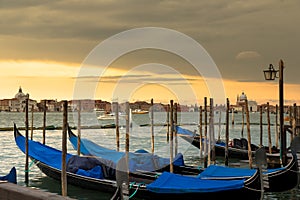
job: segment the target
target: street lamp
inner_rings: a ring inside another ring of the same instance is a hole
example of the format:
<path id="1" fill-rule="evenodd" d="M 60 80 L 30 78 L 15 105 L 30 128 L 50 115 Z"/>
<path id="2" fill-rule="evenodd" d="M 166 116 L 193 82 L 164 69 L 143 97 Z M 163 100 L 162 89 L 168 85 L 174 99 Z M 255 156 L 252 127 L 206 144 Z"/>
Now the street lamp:
<path id="1" fill-rule="evenodd" d="M 271 65 L 270 63 L 269 68 L 268 70 L 264 70 L 264 75 L 266 80 L 275 80 L 275 78 L 278 78 L 276 75 L 279 70 L 275 70 L 272 64 Z"/>
<path id="2" fill-rule="evenodd" d="M 269 69 L 268 70 L 264 70 L 264 75 L 266 80 L 275 80 L 275 78 L 279 78 L 279 104 L 280 120 L 279 118 L 280 124 L 280 144 L 281 142 L 280 149 L 280 155 L 282 164 L 286 165 L 286 136 L 284 133 L 284 120 L 283 115 L 284 111 L 284 107 L 283 84 L 283 72 L 284 64 L 282 60 L 280 60 L 279 63 L 279 70 L 275 70 L 272 64 L 269 65 Z M 279 77 L 276 76 L 277 72 L 279 72 Z"/>

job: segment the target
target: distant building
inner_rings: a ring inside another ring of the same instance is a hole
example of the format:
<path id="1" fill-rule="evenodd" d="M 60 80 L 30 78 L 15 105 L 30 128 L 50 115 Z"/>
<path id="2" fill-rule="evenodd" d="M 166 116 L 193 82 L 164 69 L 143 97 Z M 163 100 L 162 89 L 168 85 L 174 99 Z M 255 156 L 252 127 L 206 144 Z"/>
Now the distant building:
<path id="1" fill-rule="evenodd" d="M 17 94 L 16 93 L 15 97 L 9 100 L 8 99 L 9 105 L 9 111 L 16 112 L 23 112 L 25 111 L 26 103 L 26 99 L 29 98 L 29 94 L 24 94 L 21 87 L 20 87 Z M 38 110 L 37 103 L 37 101 L 36 100 L 28 99 L 28 110 L 31 111 L 33 107 L 33 110 Z"/>
<path id="2" fill-rule="evenodd" d="M 41 100 L 39 104 L 38 102 L 39 111 L 44 111 L 44 107 L 46 107 L 46 110 L 48 112 L 56 112 L 61 111 L 61 107 L 60 109 L 61 106 L 59 102 L 56 101 L 58 100 Z M 45 105 L 46 103 L 46 106 Z"/>
<path id="3" fill-rule="evenodd" d="M 78 111 L 79 105 L 79 103 L 80 101 L 81 111 L 87 112 L 91 112 L 94 111 L 95 107 L 95 100 L 89 99 L 83 99 L 81 100 L 72 100 L 68 101 L 68 110 L 71 111 Z M 63 110 L 62 108 L 60 109 Z M 62 104 L 60 105 L 62 106 Z"/>
<path id="4" fill-rule="evenodd" d="M 248 102 L 249 112 L 257 112 L 258 110 L 258 106 L 256 101 L 249 100 Z"/>
<path id="5" fill-rule="evenodd" d="M 149 111 L 149 110 L 151 106 L 151 104 L 145 101 L 137 101 L 133 103 L 130 103 L 130 108 L 133 110 L 137 109 Z"/>
<path id="6" fill-rule="evenodd" d="M 0 111 L 10 111 L 10 103 L 11 99 L 4 99 L 0 100 Z"/>
<path id="7" fill-rule="evenodd" d="M 105 101 L 99 100 L 95 100 L 95 109 L 97 110 L 101 110 L 106 112 L 107 113 L 112 112 L 110 111 L 115 112 L 116 108 L 113 108 L 112 103 Z"/>
<path id="8" fill-rule="evenodd" d="M 242 111 L 244 106 L 245 106 L 245 100 L 247 99 L 248 101 L 248 108 L 249 112 L 256 112 L 258 111 L 258 107 L 257 102 L 252 100 L 248 100 L 247 97 L 247 96 L 243 91 L 242 93 L 239 97 L 239 95 L 237 95 L 236 107 L 235 105 L 234 108 L 236 111 Z"/>
<path id="9" fill-rule="evenodd" d="M 243 92 L 242 93 L 239 97 L 239 95 L 237 95 L 236 106 L 240 108 L 241 108 L 245 105 L 245 101 L 247 98 L 246 94 Z"/>
<path id="10" fill-rule="evenodd" d="M 44 110 L 48 112 L 59 112 L 63 111 L 63 101 L 59 101 L 51 99 L 40 100 L 38 104 L 36 100 L 29 99 L 29 94 L 24 93 L 20 86 L 18 91 L 12 99 L 0 99 L 0 111 L 17 112 L 25 112 L 26 102 L 28 98 L 28 111 L 32 111 L 31 110 L 43 112 Z M 118 106 L 119 112 L 125 112 L 126 103 L 121 103 L 113 102 L 111 103 L 106 101 L 89 99 L 82 99 L 78 100 L 68 100 L 68 111 L 78 111 L 80 101 L 81 111 L 86 112 L 98 111 L 107 113 L 116 111 L 116 106 Z M 131 110 L 139 109 L 145 111 L 150 111 L 151 103 L 144 101 L 137 101 L 129 104 Z M 198 105 L 196 104 L 188 106 L 189 105 L 181 105 L 177 104 L 177 112 L 195 112 L 199 111 Z M 171 109 L 169 104 L 157 103 L 153 103 L 153 107 L 152 110 L 156 112 L 166 112 Z M 243 93 L 238 99 L 237 107 L 235 104 L 230 107 L 237 109 L 242 105 Z M 256 102 L 249 101 L 250 111 L 256 111 Z M 216 105 L 219 109 L 221 107 Z M 174 108 L 176 103 L 173 104 Z M 209 112 L 209 107 L 207 109 Z"/>
<path id="11" fill-rule="evenodd" d="M 153 111 L 156 112 L 166 112 L 168 108 L 166 107 L 168 106 L 161 103 L 154 103 L 153 107 Z"/>

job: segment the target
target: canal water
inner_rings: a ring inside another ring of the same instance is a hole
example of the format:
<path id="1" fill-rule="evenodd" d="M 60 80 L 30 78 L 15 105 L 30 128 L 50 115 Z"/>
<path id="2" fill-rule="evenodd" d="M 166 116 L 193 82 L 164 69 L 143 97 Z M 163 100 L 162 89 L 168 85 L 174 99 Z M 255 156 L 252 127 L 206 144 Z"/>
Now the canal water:
<path id="1" fill-rule="evenodd" d="M 29 184 L 26 186 L 24 182 L 25 180 L 25 156 L 17 147 L 15 143 L 12 130 L 7 130 L 7 128 L 12 128 L 14 123 L 20 128 L 25 127 L 25 113 L 0 112 L 0 175 L 5 175 L 13 165 L 17 168 L 18 184 L 23 186 L 41 189 L 45 191 L 61 194 L 61 187 L 60 182 L 52 179 L 43 174 L 33 163 L 30 163 L 29 180 Z M 130 129 L 130 151 L 135 151 L 139 149 L 144 149 L 151 152 L 151 127 L 146 125 L 150 123 L 150 114 L 132 115 L 132 125 Z M 162 125 L 166 123 L 167 113 L 162 112 L 156 113 L 155 111 L 154 116 L 154 125 L 155 142 L 155 154 L 165 157 L 169 157 L 169 145 L 166 138 L 167 127 Z M 116 144 L 115 129 L 81 129 L 82 138 L 86 138 L 91 140 L 98 144 L 109 148 L 116 149 Z M 76 199 L 97 200 L 106 200 L 111 198 L 112 194 L 105 193 L 92 190 L 88 190 L 73 186 L 69 184 L 67 188 L 67 192 L 68 196 Z M 199 157 L 199 149 L 193 146 L 180 138 L 178 138 L 178 152 L 182 152 L 186 165 L 204 166 Z M 230 123 L 229 127 L 230 133 L 230 138 L 241 137 L 242 131 L 244 137 L 247 138 L 247 128 L 246 124 L 242 128 L 242 119 L 241 112 L 230 116 Z M 189 112 L 187 113 L 178 113 L 178 123 L 189 130 L 198 132 L 199 113 L 195 112 Z M 250 129 L 251 139 L 252 143 L 260 144 L 260 127 L 259 125 L 260 113 L 250 113 L 250 120 L 251 124 Z M 61 149 L 62 143 L 62 130 L 46 130 L 46 144 L 55 148 Z M 300 190 L 296 187 L 294 190 L 278 193 L 264 193 L 263 199 L 300 199 Z M 81 113 L 81 125 L 88 127 L 103 125 L 110 122 L 104 122 L 97 119 L 98 113 L 92 112 L 90 113 Z M 214 130 L 216 139 L 220 135 L 220 139 L 225 139 L 225 113 L 216 113 Z M 58 112 L 56 113 L 47 113 L 46 118 L 46 126 L 61 127 L 63 120 L 63 113 Z M 33 116 L 29 112 L 29 127 L 33 123 L 33 127 L 43 127 L 43 113 L 34 113 Z M 263 144 L 267 146 L 268 142 L 268 136 L 267 115 L 263 113 Z M 272 144 L 275 145 L 276 139 L 275 115 L 271 113 L 271 126 Z M 77 112 L 68 112 L 68 121 L 70 126 L 77 126 Z M 120 129 L 120 146 L 121 150 L 125 150 L 125 133 L 126 129 L 122 126 Z M 36 129 L 33 132 L 33 139 L 42 142 L 42 130 Z M 67 147 L 69 153 L 77 154 L 68 140 Z M 235 167 L 239 167 L 239 163 L 235 160 L 230 160 L 229 164 Z M 218 157 L 217 164 L 224 165 L 224 160 Z M 125 120 L 121 115 L 120 120 L 121 125 L 125 125 Z M 244 163 L 242 167 L 248 167 Z M 25 131 L 21 131 L 25 136 Z M 75 129 L 73 133 L 78 133 Z M 28 134 L 31 135 L 31 129 Z"/>

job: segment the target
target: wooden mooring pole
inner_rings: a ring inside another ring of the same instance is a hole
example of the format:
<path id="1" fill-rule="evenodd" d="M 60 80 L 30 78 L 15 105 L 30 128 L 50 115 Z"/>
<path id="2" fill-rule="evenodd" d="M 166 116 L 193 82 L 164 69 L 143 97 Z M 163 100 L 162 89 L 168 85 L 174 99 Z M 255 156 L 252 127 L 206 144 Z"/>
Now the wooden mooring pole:
<path id="1" fill-rule="evenodd" d="M 295 102 L 293 105 L 293 119 L 292 117 L 293 121 L 292 125 L 293 127 L 293 132 L 291 140 L 292 142 L 292 138 L 295 136 L 297 136 L 297 129 L 295 128 L 297 123 L 297 106 Z"/>
<path id="2" fill-rule="evenodd" d="M 167 107 L 167 142 L 169 142 L 170 130 L 170 104 L 168 104 Z"/>
<path id="3" fill-rule="evenodd" d="M 291 106 L 289 106 L 289 125 L 293 126 L 292 125 L 293 113 L 293 107 Z"/>
<path id="4" fill-rule="evenodd" d="M 277 149 L 279 146 L 279 139 L 278 124 L 278 104 L 276 104 L 276 111 L 275 116 L 276 114 L 275 119 L 275 126 L 276 138 L 275 142 L 276 140 L 275 144 Z"/>
<path id="5" fill-rule="evenodd" d="M 178 104 L 176 102 L 174 105 L 174 129 L 175 145 L 175 155 L 177 155 L 178 151 L 178 145 L 177 130 L 177 123 L 178 117 L 177 112 L 178 106 L 177 108 Z"/>
<path id="6" fill-rule="evenodd" d="M 126 115 L 126 137 L 125 143 L 126 163 L 127 177 L 128 179 L 126 180 L 129 180 L 129 159 L 130 137 L 129 133 L 130 129 L 130 106 L 128 101 L 127 100 L 125 108 L 126 110 L 125 109 Z M 126 189 L 129 190 L 129 188 Z"/>
<path id="7" fill-rule="evenodd" d="M 46 130 L 46 109 L 47 111 L 46 106 L 46 100 L 44 100 L 44 104 L 43 109 L 44 113 L 43 114 L 43 144 L 45 144 L 45 140 Z"/>
<path id="8" fill-rule="evenodd" d="M 267 115 L 268 129 L 268 143 L 269 153 L 272 153 L 272 145 L 271 134 L 270 119 L 270 106 L 268 101 L 267 104 Z"/>
<path id="9" fill-rule="evenodd" d="M 154 154 L 154 147 L 155 149 L 154 144 L 155 144 L 154 139 L 154 110 L 153 105 L 154 107 L 153 99 L 152 97 L 151 102 L 150 112 L 151 128 L 151 146 L 152 154 Z"/>
<path id="10" fill-rule="evenodd" d="M 260 106 L 260 147 L 264 146 L 263 145 L 263 120 L 262 116 L 263 112 L 261 104 Z"/>
<path id="11" fill-rule="evenodd" d="M 247 124 L 247 128 L 248 144 L 248 152 L 249 164 L 249 168 L 252 168 L 253 159 L 252 158 L 251 144 L 251 140 L 250 125 L 250 119 L 248 105 L 248 101 L 249 100 L 245 99 L 245 106 L 246 114 Z"/>
<path id="12" fill-rule="evenodd" d="M 231 119 L 232 122 L 231 123 L 233 126 L 235 122 L 234 121 L 234 109 L 232 107 L 231 112 L 231 114 L 232 118 L 231 116 L 232 120 Z"/>
<path id="13" fill-rule="evenodd" d="M 296 125 L 297 127 L 300 123 L 300 119 L 299 117 L 300 115 L 300 111 L 299 106 L 296 106 L 296 113 L 297 113 L 296 116 Z M 295 134 L 296 132 L 295 136 L 298 136 L 299 134 L 299 127 L 297 128 L 296 129 Z M 296 105 L 296 103 L 294 104 Z"/>
<path id="14" fill-rule="evenodd" d="M 77 136 L 78 134 L 77 139 L 77 155 L 80 155 L 81 149 L 81 102 L 82 101 L 78 100 L 78 115 L 77 130 Z"/>
<path id="15" fill-rule="evenodd" d="M 67 109 L 68 107 L 68 103 L 65 99 L 63 102 L 63 118 L 62 135 L 62 163 L 61 170 L 62 168 L 61 175 L 61 180 L 62 196 L 66 197 L 67 195 L 67 181 L 66 164 L 67 144 L 67 137 L 68 119 Z"/>
<path id="16" fill-rule="evenodd" d="M 27 93 L 27 96 L 25 100 L 25 156 L 26 154 L 25 163 L 25 184 L 28 185 L 29 181 L 29 157 L 28 152 L 29 154 L 28 145 L 28 128 L 29 130 L 28 123 L 28 104 L 29 96 Z"/>
<path id="17" fill-rule="evenodd" d="M 120 138 L 119 123 L 119 106 L 118 102 L 116 102 L 114 103 L 115 107 L 116 125 L 116 139 L 117 151 L 121 150 L 120 149 Z"/>
<path id="18" fill-rule="evenodd" d="M 229 107 L 230 105 L 228 97 L 226 100 L 226 125 L 225 140 L 226 138 L 225 146 L 226 144 L 225 149 L 225 166 L 228 166 L 229 162 L 228 163 L 229 159 L 228 153 L 229 137 L 229 109 L 230 109 Z"/>
<path id="19" fill-rule="evenodd" d="M 170 147 L 170 172 L 173 173 L 173 143 L 174 129 L 173 110 L 174 112 L 173 104 L 173 100 L 171 100 L 170 103 L 170 139 L 169 143 Z"/>
<path id="20" fill-rule="evenodd" d="M 207 131 L 207 97 L 204 97 L 204 161 L 203 159 L 204 164 L 204 168 L 207 168 L 208 164 L 208 146 L 207 142 L 208 144 Z"/>
<path id="21" fill-rule="evenodd" d="M 213 164 L 217 163 L 216 162 L 215 153 L 215 138 L 214 121 L 214 103 L 213 98 L 210 98 L 210 121 L 209 136 L 210 134 L 209 142 L 210 148 L 209 155 L 211 154 L 210 162 Z"/>
<path id="22" fill-rule="evenodd" d="M 202 118 L 202 106 L 200 106 L 199 109 L 199 143 L 200 147 L 199 145 L 200 153 L 200 159 L 202 159 L 203 155 L 202 157 L 203 153 L 203 148 L 202 137 L 203 139 L 202 130 L 202 124 L 203 126 L 202 120 L 203 116 Z"/>
<path id="23" fill-rule="evenodd" d="M 245 116 L 244 112 L 245 114 L 245 109 L 243 105 L 242 108 L 242 126 L 241 135 L 242 139 L 244 136 L 243 132 L 244 134 L 244 127 L 245 121 L 244 123 L 245 119 L 244 121 L 244 114 Z"/>
<path id="24" fill-rule="evenodd" d="M 33 132 L 34 126 L 33 128 L 34 116 L 34 105 L 32 105 L 31 108 L 31 140 L 33 140 Z"/>

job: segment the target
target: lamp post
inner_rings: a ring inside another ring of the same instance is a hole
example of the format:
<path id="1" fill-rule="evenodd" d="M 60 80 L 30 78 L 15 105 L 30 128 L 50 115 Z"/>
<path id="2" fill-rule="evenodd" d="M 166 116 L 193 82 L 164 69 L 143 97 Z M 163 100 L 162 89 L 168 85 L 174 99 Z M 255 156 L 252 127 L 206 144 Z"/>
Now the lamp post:
<path id="1" fill-rule="evenodd" d="M 280 60 L 279 63 L 279 70 L 275 70 L 272 64 L 269 65 L 269 69 L 268 70 L 264 70 L 264 75 L 266 80 L 275 80 L 275 78 L 279 78 L 279 106 L 280 113 L 279 117 L 280 127 L 280 144 L 281 142 L 280 149 L 280 155 L 282 164 L 286 164 L 286 136 L 284 132 L 284 120 L 283 116 L 284 110 L 284 104 L 283 85 L 283 74 L 284 64 L 282 60 Z M 276 77 L 278 71 L 279 73 L 279 77 L 277 75 Z"/>

